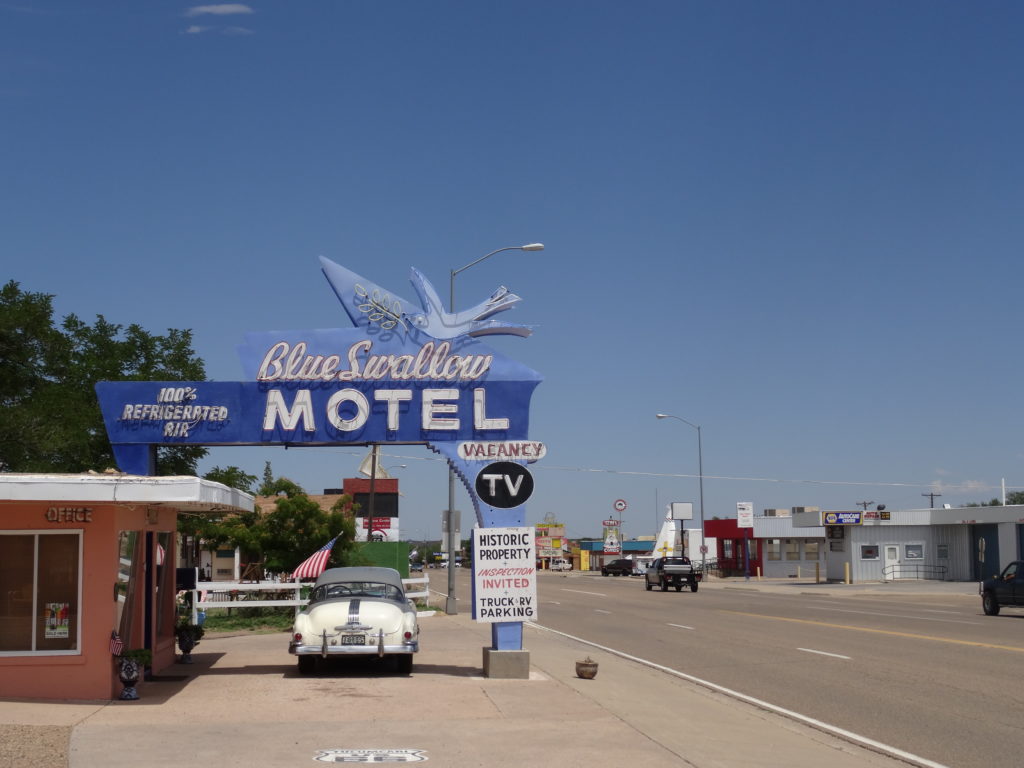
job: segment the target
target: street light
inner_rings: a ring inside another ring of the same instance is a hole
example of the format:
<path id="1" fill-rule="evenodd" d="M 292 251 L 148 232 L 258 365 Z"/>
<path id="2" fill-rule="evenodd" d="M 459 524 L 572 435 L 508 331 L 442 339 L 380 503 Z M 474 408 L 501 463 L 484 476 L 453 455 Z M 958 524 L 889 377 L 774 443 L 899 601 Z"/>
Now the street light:
<path id="1" fill-rule="evenodd" d="M 706 571 L 706 552 L 704 520 L 703 480 L 701 427 L 686 420 L 680 417 L 668 414 L 658 413 L 655 418 L 661 419 L 670 418 L 675 419 L 696 429 L 698 438 L 699 483 L 699 487 L 700 501 L 699 510 L 701 526 L 701 571 L 703 575 Z"/>
<path id="2" fill-rule="evenodd" d="M 457 604 L 455 594 L 455 577 L 454 570 L 455 536 L 454 515 L 456 477 L 453 469 L 449 468 L 448 506 L 445 516 L 447 527 L 448 575 L 447 595 L 445 609 L 446 614 L 452 615 L 457 613 Z M 533 251 L 541 251 L 545 246 L 541 243 L 532 243 L 527 245 L 505 247 L 494 250 L 464 266 L 450 271 L 450 313 L 455 314 L 455 300 L 454 296 L 455 276 L 460 273 L 498 253 L 510 250 Z"/>

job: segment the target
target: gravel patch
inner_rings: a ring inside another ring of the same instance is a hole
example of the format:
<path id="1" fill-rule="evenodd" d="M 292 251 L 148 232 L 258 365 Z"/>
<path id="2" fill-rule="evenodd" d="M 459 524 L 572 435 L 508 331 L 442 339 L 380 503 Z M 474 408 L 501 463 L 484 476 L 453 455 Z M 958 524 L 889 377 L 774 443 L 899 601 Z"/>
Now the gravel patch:
<path id="1" fill-rule="evenodd" d="M 0 766 L 7 768 L 68 768 L 69 747 L 72 726 L 36 725 L 18 725 L 0 724 Z"/>

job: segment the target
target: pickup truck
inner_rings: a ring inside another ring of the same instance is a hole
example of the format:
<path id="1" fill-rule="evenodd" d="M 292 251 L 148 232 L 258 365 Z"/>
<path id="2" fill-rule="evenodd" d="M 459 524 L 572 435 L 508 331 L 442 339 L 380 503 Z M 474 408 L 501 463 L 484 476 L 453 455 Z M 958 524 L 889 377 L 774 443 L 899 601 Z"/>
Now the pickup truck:
<path id="1" fill-rule="evenodd" d="M 686 557 L 667 557 L 654 559 L 645 574 L 645 588 L 648 592 L 656 586 L 660 586 L 661 591 L 667 591 L 670 585 L 675 587 L 677 592 L 682 590 L 684 584 L 688 584 L 691 592 L 696 592 L 703 574 L 692 566 L 690 559 Z"/>
<path id="2" fill-rule="evenodd" d="M 979 591 L 982 597 L 982 607 L 985 614 L 991 616 L 998 615 L 1002 606 L 1024 606 L 1024 561 L 1015 561 L 1007 565 L 1001 574 L 992 577 L 981 582 Z"/>

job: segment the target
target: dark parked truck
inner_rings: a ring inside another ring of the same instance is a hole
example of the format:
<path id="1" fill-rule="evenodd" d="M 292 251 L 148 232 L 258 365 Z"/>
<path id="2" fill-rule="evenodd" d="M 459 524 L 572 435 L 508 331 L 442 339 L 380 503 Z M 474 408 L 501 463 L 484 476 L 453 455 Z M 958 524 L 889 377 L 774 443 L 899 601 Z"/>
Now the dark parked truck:
<path id="1" fill-rule="evenodd" d="M 998 615 L 1001 606 L 1024 606 L 1024 562 L 1016 561 L 1006 566 L 1002 573 L 985 580 L 980 585 L 980 590 L 983 610 L 986 615 Z"/>
<path id="2" fill-rule="evenodd" d="M 649 591 L 659 585 L 662 591 L 667 591 L 670 586 L 674 586 L 677 592 L 682 590 L 684 585 L 688 585 L 692 592 L 697 592 L 698 584 L 702 577 L 702 573 L 692 565 L 690 559 L 686 557 L 667 557 L 654 559 L 645 574 L 645 588 Z"/>

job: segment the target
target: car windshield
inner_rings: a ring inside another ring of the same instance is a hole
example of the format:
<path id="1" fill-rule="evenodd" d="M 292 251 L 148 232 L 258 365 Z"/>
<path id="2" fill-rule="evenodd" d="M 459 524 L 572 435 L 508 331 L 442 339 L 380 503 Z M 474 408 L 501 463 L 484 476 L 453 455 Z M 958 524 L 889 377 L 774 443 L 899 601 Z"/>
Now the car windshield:
<path id="1" fill-rule="evenodd" d="M 323 600 L 357 597 L 367 597 L 387 599 L 404 603 L 404 595 L 401 589 L 393 585 L 376 582 L 342 582 L 321 585 L 315 589 L 311 597 L 311 603 Z"/>

